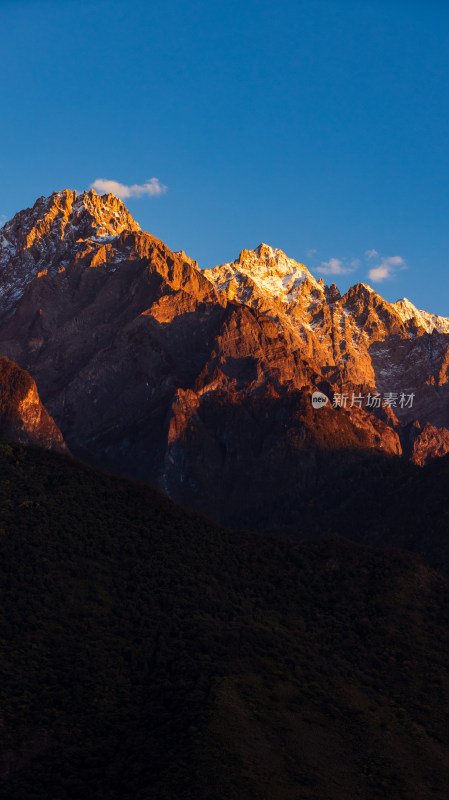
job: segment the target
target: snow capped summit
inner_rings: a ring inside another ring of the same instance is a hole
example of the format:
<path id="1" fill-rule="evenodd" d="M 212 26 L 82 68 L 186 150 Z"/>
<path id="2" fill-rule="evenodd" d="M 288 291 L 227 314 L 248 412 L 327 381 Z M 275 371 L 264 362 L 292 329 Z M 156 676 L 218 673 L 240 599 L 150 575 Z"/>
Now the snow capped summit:
<path id="1" fill-rule="evenodd" d="M 131 216 L 122 202 L 112 194 L 98 195 L 93 189 L 78 196 L 76 192 L 67 189 L 54 193 L 48 197 L 40 197 L 31 208 L 19 212 L 0 229 L 0 308 L 4 310 L 11 307 L 20 297 L 31 280 L 41 274 L 53 273 L 65 268 L 79 254 L 86 243 L 104 245 L 126 231 L 140 231 L 140 227 Z"/>
<path id="2" fill-rule="evenodd" d="M 287 256 L 282 250 L 261 243 L 255 250 L 243 250 L 236 261 L 209 269 L 204 270 L 204 274 L 214 285 L 217 290 L 226 293 L 229 299 L 235 298 L 246 303 L 253 293 L 278 299 L 287 305 L 296 299 L 304 283 L 322 292 L 322 286 L 315 279 L 304 265 Z"/>
<path id="3" fill-rule="evenodd" d="M 449 318 L 436 315 L 426 311 L 418 310 L 406 297 L 392 304 L 397 311 L 404 323 L 412 321 L 419 327 L 423 328 L 429 333 L 436 331 L 440 333 L 449 333 Z"/>
<path id="4" fill-rule="evenodd" d="M 339 370 L 343 380 L 353 385 L 375 386 L 379 380 L 394 382 L 396 371 L 394 363 L 374 368 L 371 353 L 378 343 L 393 337 L 411 342 L 419 329 L 419 335 L 432 332 L 449 333 L 449 320 L 418 310 L 406 299 L 390 305 L 368 284 L 360 282 L 354 285 L 342 296 L 334 282 L 328 288 L 321 278 L 318 282 L 304 265 L 288 257 L 281 250 L 262 244 L 254 250 L 243 250 L 235 262 L 203 271 L 217 290 L 229 300 L 248 306 L 268 316 L 275 322 L 280 333 L 288 339 L 291 347 L 330 375 L 333 370 Z"/>
<path id="5" fill-rule="evenodd" d="M 265 243 L 261 243 L 255 250 L 244 250 L 240 253 L 238 261 L 242 268 L 252 269 L 260 273 L 266 272 L 269 274 L 286 275 L 293 272 L 300 272 L 307 276 L 311 277 L 306 267 L 293 259 L 288 257 L 283 251 L 277 248 L 273 248 Z"/>
<path id="6" fill-rule="evenodd" d="M 387 330 L 409 337 L 411 324 L 427 332 L 449 333 L 449 319 L 419 310 L 405 298 L 392 304 L 388 303 L 368 284 L 360 282 L 351 287 L 342 298 L 336 285 L 326 286 L 322 279 L 316 280 L 305 265 L 290 258 L 281 250 L 263 243 L 253 250 L 243 250 L 236 261 L 204 270 L 204 274 L 214 285 L 217 291 L 225 295 L 228 299 L 256 308 L 271 317 L 283 328 L 287 325 L 304 339 L 308 331 L 313 331 L 315 339 L 323 340 L 330 335 L 330 330 L 337 325 L 338 334 L 334 334 L 334 343 L 343 331 L 345 340 L 340 349 L 343 357 L 347 347 L 356 351 L 361 338 L 365 349 L 373 335 L 377 337 Z M 332 322 L 329 326 L 328 312 L 332 308 Z"/>
<path id="7" fill-rule="evenodd" d="M 39 198 L 31 209 L 25 209 L 17 214 L 2 227 L 0 234 L 0 264 L 6 251 L 15 253 L 31 249 L 35 243 L 45 247 L 45 240 L 74 242 L 94 236 L 101 237 L 118 235 L 125 230 L 140 230 L 140 226 L 135 222 L 122 202 L 112 194 L 100 196 L 93 189 L 80 195 L 67 189 L 60 192 L 53 192 L 52 196 Z"/>

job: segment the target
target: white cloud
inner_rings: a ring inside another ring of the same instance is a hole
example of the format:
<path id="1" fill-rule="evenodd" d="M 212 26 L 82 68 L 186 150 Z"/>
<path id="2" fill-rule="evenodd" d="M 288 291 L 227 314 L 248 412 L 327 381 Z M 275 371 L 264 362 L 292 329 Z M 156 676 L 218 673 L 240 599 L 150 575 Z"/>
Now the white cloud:
<path id="1" fill-rule="evenodd" d="M 377 282 L 393 279 L 398 269 L 408 269 L 404 259 L 400 256 L 391 256 L 382 259 L 381 263 L 369 270 L 368 276 L 370 280 Z"/>
<path id="2" fill-rule="evenodd" d="M 389 280 L 394 278 L 398 270 L 407 269 L 407 265 L 404 259 L 399 255 L 385 257 L 381 257 L 375 249 L 365 251 L 365 259 L 375 261 L 368 273 L 369 279 L 374 282 L 380 282 L 385 280 Z M 326 261 L 321 261 L 321 265 L 315 269 L 325 275 L 345 275 L 354 271 L 359 267 L 362 262 L 360 258 L 355 258 L 349 259 L 345 258 L 341 259 L 333 257 Z"/>
<path id="3" fill-rule="evenodd" d="M 306 252 L 306 254 L 309 258 L 310 257 L 316 254 L 317 254 L 318 251 L 316 249 L 312 248 Z"/>
<path id="4" fill-rule="evenodd" d="M 97 178 L 89 187 L 101 193 L 111 193 L 123 200 L 132 197 L 140 197 L 146 194 L 153 196 L 161 195 L 167 191 L 167 187 L 159 182 L 158 178 L 153 177 L 141 185 L 136 184 L 128 186 L 116 181 L 103 178 Z"/>
<path id="5" fill-rule="evenodd" d="M 405 262 L 403 258 L 399 256 L 393 256 L 395 257 L 390 257 L 386 259 L 389 264 L 394 267 L 399 266 L 403 267 L 405 266 Z"/>
<path id="6" fill-rule="evenodd" d="M 370 279 L 375 282 L 380 282 L 384 280 L 392 278 L 392 271 L 390 266 L 386 264 L 383 264 L 371 269 L 368 275 Z"/>
<path id="7" fill-rule="evenodd" d="M 329 261 L 322 261 L 319 267 L 318 266 L 318 271 L 324 274 L 333 275 L 341 275 L 349 273 L 353 271 L 358 265 L 352 261 L 350 265 L 345 264 L 343 260 L 336 258 L 330 258 Z"/>

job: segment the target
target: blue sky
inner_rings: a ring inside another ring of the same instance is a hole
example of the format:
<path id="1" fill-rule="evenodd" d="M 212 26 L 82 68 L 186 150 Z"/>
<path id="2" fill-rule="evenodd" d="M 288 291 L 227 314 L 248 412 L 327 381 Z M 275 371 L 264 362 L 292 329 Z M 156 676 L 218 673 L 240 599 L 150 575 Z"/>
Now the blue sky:
<path id="1" fill-rule="evenodd" d="M 304 0 L 271 2 L 247 0 L 138 2 L 53 0 L 0 0 L 1 33 L 0 215 L 6 218 L 57 188 L 87 189 L 99 178 L 141 187 L 156 177 L 149 189 L 124 201 L 139 223 L 174 249 L 183 249 L 203 267 L 235 259 L 242 248 L 254 248 L 262 241 L 280 248 L 343 290 L 356 281 L 369 282 L 390 301 L 406 296 L 419 307 L 449 316 L 448 148 L 449 134 L 449 3 L 436 0 Z"/>

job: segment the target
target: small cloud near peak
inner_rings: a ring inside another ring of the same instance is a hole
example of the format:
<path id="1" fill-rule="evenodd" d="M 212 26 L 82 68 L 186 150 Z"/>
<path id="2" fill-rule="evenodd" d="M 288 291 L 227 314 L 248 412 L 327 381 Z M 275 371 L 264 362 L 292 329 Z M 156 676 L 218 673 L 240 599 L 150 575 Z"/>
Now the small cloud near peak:
<path id="1" fill-rule="evenodd" d="M 404 259 L 399 255 L 384 257 L 380 256 L 377 250 L 372 249 L 365 251 L 365 260 L 374 262 L 368 272 L 368 276 L 371 281 L 376 282 L 393 279 L 398 270 L 407 269 L 407 265 Z M 357 258 L 337 258 L 333 257 L 326 261 L 322 261 L 316 270 L 325 275 L 345 275 L 353 272 L 359 268 L 361 264 L 361 259 Z"/>
<path id="2" fill-rule="evenodd" d="M 140 197 L 144 195 L 159 196 L 167 191 L 167 186 L 161 184 L 158 178 L 154 177 L 142 184 L 125 185 L 117 181 L 103 178 L 97 178 L 89 187 L 101 193 L 111 193 L 123 200 L 133 197 Z"/>
<path id="3" fill-rule="evenodd" d="M 400 256 L 391 256 L 382 259 L 381 263 L 370 269 L 368 274 L 370 281 L 379 282 L 386 280 L 390 280 L 394 278 L 398 269 L 408 269 L 405 260 Z"/>
<path id="4" fill-rule="evenodd" d="M 318 271 L 324 274 L 331 275 L 341 275 L 349 273 L 353 271 L 358 265 L 358 263 L 351 262 L 351 264 L 345 264 L 343 260 L 336 258 L 330 258 L 329 261 L 322 261 L 319 267 L 318 266 Z"/>

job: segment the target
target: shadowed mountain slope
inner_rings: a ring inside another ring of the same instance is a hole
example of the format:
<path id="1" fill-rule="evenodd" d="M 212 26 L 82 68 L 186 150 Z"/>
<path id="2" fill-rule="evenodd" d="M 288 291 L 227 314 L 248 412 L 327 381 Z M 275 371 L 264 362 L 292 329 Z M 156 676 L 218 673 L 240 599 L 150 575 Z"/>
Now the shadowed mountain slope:
<path id="1" fill-rule="evenodd" d="M 445 799 L 449 774 L 448 710 L 449 706 L 448 583 L 411 553 L 364 548 L 335 537 L 299 545 L 284 537 L 234 533 L 181 510 L 153 489 L 104 475 L 66 457 L 32 448 L 0 444 L 0 577 L 1 595 L 0 708 L 0 797 L 10 800 L 84 797 L 133 800 L 137 797 L 168 798 L 294 800 L 299 797 L 326 800 L 391 798 L 395 800 Z"/>

